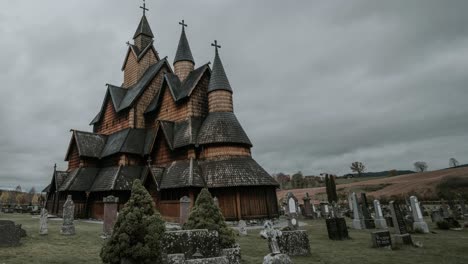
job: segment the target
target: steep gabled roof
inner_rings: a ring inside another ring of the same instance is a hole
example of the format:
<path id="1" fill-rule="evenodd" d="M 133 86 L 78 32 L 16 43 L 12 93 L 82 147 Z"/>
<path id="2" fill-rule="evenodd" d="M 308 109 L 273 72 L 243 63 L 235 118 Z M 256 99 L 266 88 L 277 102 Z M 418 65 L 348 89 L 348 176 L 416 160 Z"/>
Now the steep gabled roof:
<path id="1" fill-rule="evenodd" d="M 184 26 L 183 26 L 178 46 L 174 60 L 174 64 L 175 63 L 179 61 L 190 61 L 195 64 L 192 54 L 187 38 L 185 32 Z"/>
<path id="2" fill-rule="evenodd" d="M 217 90 L 224 90 L 232 92 L 232 89 L 228 79 L 225 72 L 223 65 L 219 56 L 218 49 L 216 48 L 212 71 L 210 80 L 208 88 L 208 92 L 211 92 Z"/>
<path id="3" fill-rule="evenodd" d="M 143 15 L 141 19 L 134 35 L 133 38 L 134 39 L 140 35 L 141 34 L 142 34 L 151 38 L 154 38 L 154 36 L 145 15 Z"/>
<path id="4" fill-rule="evenodd" d="M 72 130 L 73 132 L 69 147 L 66 156 L 65 160 L 67 160 L 71 150 L 73 143 L 76 143 L 77 148 L 80 156 L 96 158 L 99 158 L 102 151 L 106 143 L 106 136 L 98 134 L 76 130 Z"/>
<path id="5" fill-rule="evenodd" d="M 243 144 L 253 146 L 250 140 L 235 116 L 233 112 L 210 112 L 201 126 L 200 130 L 198 134 L 198 144 L 227 143 L 234 143 Z"/>
<path id="6" fill-rule="evenodd" d="M 153 43 L 155 42 L 152 39 L 147 45 L 146 47 L 141 50 L 135 45 L 131 44 L 128 44 L 128 49 L 121 68 L 122 72 L 125 68 L 125 66 L 131 53 L 134 55 L 138 62 L 142 59 L 149 50 L 152 50 L 157 60 L 159 61 L 159 58 L 158 53 L 154 47 Z"/>
<path id="7" fill-rule="evenodd" d="M 189 97 L 190 96 L 205 73 L 210 73 L 210 70 L 208 64 L 205 64 L 190 72 L 189 74 L 182 83 L 176 74 L 170 73 L 166 73 L 158 93 L 153 99 L 147 108 L 145 114 L 153 112 L 157 110 L 164 92 L 164 88 L 166 87 L 169 89 L 174 101 L 177 103 Z"/>
<path id="8" fill-rule="evenodd" d="M 174 148 L 184 147 L 185 146 L 198 144 L 197 140 L 198 132 L 203 120 L 201 117 L 191 117 L 187 120 L 182 121 L 174 123 L 174 133 L 173 144 Z"/>
<path id="9" fill-rule="evenodd" d="M 77 168 L 71 171 L 67 180 L 61 187 L 58 191 L 88 191 L 92 185 L 94 181 L 99 170 L 98 168 L 86 167 L 81 168 Z"/>
<path id="10" fill-rule="evenodd" d="M 126 109 L 132 106 L 149 85 L 154 78 L 163 67 L 165 65 L 169 70 L 170 68 L 166 58 L 163 59 L 152 65 L 148 68 L 138 82 L 134 85 L 128 88 L 124 88 L 112 85 L 108 85 L 107 91 L 102 104 L 101 109 L 97 116 L 91 121 L 90 125 L 96 124 L 102 119 L 102 115 L 105 113 L 105 109 L 107 101 L 110 95 L 114 109 L 117 113 Z"/>

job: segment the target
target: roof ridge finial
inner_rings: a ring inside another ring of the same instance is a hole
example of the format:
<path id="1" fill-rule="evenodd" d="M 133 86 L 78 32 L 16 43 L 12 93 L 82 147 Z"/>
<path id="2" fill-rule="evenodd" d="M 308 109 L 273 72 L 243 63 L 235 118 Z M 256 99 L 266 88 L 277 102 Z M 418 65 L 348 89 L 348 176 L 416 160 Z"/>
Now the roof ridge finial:
<path id="1" fill-rule="evenodd" d="M 218 48 L 221 48 L 221 45 L 218 45 L 218 44 L 217 40 L 214 40 L 214 43 L 210 43 L 212 44 L 210 45 L 215 47 L 215 51 L 218 52 Z"/>
<path id="2" fill-rule="evenodd" d="M 143 0 L 143 6 L 140 6 L 140 7 L 143 11 L 143 16 L 145 16 L 145 11 L 149 11 L 148 7 L 147 9 L 146 6 L 145 0 Z"/>

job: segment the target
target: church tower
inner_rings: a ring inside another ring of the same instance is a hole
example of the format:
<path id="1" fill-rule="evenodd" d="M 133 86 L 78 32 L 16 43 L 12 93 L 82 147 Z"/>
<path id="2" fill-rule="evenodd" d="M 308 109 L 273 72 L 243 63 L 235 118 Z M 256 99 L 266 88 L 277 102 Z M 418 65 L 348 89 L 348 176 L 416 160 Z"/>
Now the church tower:
<path id="1" fill-rule="evenodd" d="M 195 63 L 192 54 L 185 32 L 185 28 L 188 25 L 184 23 L 184 19 L 178 24 L 182 25 L 182 30 L 176 53 L 174 60 L 174 70 L 175 74 L 179 77 L 180 81 L 183 82 L 189 74 L 190 72 L 194 70 Z"/>
<path id="2" fill-rule="evenodd" d="M 217 43 L 216 39 L 213 44 L 211 45 L 215 47 L 215 56 L 209 84 L 208 89 L 208 96 L 209 112 L 233 112 L 232 88 L 231 87 L 220 58 L 218 48 L 222 48 Z"/>

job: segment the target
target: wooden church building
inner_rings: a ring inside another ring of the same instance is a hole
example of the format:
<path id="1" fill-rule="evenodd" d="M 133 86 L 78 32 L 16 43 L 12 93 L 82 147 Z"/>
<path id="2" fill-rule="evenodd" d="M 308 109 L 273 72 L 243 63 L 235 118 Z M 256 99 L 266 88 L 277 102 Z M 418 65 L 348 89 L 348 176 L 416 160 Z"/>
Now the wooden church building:
<path id="1" fill-rule="evenodd" d="M 64 171 L 54 170 L 50 185 L 46 188 L 47 194 L 46 208 L 53 214 L 60 214 L 67 195 L 72 195 L 76 217 L 103 219 L 103 198 L 110 195 L 118 196 L 122 208 L 129 197 L 132 183 L 136 179 L 140 179 L 154 199 L 156 208 L 167 220 L 177 220 L 179 216 L 179 198 L 189 196 L 193 202 L 202 188 L 207 187 L 218 200 L 222 212 L 227 220 L 264 218 L 278 217 L 276 190 L 278 184 L 251 156 L 252 143 L 233 112 L 233 91 L 220 58 L 217 41 L 211 45 L 215 47 L 214 63 L 196 66 L 185 31 L 186 25 L 181 21 L 182 30 L 172 68 L 166 57 L 161 58 L 154 45 L 154 37 L 143 8 L 143 15 L 133 37 L 133 44 L 129 43 L 122 67 L 124 82 L 120 85 L 108 85 L 101 107 L 91 123 L 94 132 L 73 130 L 65 159 L 69 167 Z"/>

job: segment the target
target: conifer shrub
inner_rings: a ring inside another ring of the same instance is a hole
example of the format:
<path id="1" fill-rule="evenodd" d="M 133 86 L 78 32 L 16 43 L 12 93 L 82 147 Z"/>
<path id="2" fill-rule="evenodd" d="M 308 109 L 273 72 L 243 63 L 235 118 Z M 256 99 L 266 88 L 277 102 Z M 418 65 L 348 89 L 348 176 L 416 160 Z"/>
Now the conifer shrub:
<path id="1" fill-rule="evenodd" d="M 165 224 L 160 215 L 154 208 L 152 198 L 140 181 L 141 180 L 135 180 L 132 187 L 131 196 L 125 206 L 120 212 L 112 233 L 110 238 L 101 250 L 100 257 L 104 263 L 118 264 L 123 260 L 136 263 L 162 263 L 162 250 L 161 241 L 164 235 L 165 229 Z"/>
<path id="2" fill-rule="evenodd" d="M 197 198 L 194 206 L 187 221 L 184 225 L 184 229 L 188 230 L 197 229 L 203 229 L 214 230 L 218 232 L 220 240 L 220 246 L 223 248 L 229 248 L 234 246 L 235 242 L 235 235 L 233 230 L 228 227 L 222 214 L 218 207 L 216 206 L 210 193 L 207 188 L 203 188 Z"/>

